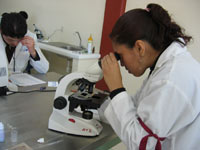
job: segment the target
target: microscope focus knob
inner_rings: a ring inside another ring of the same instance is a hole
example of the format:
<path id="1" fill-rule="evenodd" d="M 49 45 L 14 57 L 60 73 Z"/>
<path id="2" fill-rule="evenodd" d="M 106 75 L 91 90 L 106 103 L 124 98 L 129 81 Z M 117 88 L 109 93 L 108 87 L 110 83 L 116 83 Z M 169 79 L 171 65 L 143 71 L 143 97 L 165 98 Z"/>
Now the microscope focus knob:
<path id="1" fill-rule="evenodd" d="M 67 102 L 65 98 L 61 96 L 59 97 L 57 97 L 54 101 L 54 108 L 62 110 L 60 109 L 62 109 L 66 107 L 67 106 Z"/>
<path id="2" fill-rule="evenodd" d="M 89 120 L 93 118 L 93 112 L 89 111 L 83 111 L 82 116 L 82 118 Z"/>

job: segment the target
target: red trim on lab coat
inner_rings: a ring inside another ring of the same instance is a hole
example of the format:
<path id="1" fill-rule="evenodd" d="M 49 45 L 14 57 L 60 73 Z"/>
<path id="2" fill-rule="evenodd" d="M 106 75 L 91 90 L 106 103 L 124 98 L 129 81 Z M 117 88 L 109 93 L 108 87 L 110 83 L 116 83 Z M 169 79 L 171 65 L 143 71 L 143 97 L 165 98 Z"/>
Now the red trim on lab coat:
<path id="1" fill-rule="evenodd" d="M 153 137 L 157 139 L 157 143 L 155 149 L 156 150 L 162 150 L 161 141 L 162 141 L 166 138 L 162 137 L 159 137 L 150 130 L 152 129 L 147 128 L 149 127 L 145 125 L 143 121 L 139 118 L 138 119 L 138 120 L 140 124 L 146 132 L 150 133 L 149 134 L 142 138 L 142 139 L 139 146 L 139 150 L 146 150 L 146 146 L 148 141 L 148 138 L 153 136 Z"/>

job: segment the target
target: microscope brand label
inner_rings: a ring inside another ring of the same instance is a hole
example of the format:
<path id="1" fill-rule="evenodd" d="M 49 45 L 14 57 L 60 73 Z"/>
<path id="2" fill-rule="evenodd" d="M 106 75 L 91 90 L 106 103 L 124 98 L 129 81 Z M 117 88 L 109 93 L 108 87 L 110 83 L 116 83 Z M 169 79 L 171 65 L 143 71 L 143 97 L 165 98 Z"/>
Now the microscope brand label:
<path id="1" fill-rule="evenodd" d="M 91 133 L 93 131 L 91 129 L 83 128 L 82 131 Z"/>
<path id="2" fill-rule="evenodd" d="M 6 68 L 5 67 L 1 67 L 0 70 L 0 77 L 6 76 L 7 75 L 6 70 Z"/>

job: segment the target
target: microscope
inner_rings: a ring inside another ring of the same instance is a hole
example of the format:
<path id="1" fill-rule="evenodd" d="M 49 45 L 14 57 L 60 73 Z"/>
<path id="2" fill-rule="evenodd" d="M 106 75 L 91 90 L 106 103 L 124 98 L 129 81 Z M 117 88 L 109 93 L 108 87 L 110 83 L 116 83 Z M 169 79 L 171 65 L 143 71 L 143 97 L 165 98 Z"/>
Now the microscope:
<path id="1" fill-rule="evenodd" d="M 99 60 L 94 64 L 85 72 L 74 72 L 67 75 L 62 78 L 59 83 L 55 94 L 53 107 L 53 111 L 50 116 L 48 124 L 48 128 L 52 130 L 61 132 L 74 135 L 87 136 L 96 136 L 100 134 L 103 128 L 103 127 L 99 121 L 93 117 L 93 113 L 92 110 L 96 110 L 100 107 L 103 102 L 109 98 L 109 93 L 95 88 L 95 83 L 100 80 L 101 80 L 103 76 L 101 68 L 101 61 Z M 118 60 L 120 59 L 119 55 L 116 52 L 115 55 Z"/>

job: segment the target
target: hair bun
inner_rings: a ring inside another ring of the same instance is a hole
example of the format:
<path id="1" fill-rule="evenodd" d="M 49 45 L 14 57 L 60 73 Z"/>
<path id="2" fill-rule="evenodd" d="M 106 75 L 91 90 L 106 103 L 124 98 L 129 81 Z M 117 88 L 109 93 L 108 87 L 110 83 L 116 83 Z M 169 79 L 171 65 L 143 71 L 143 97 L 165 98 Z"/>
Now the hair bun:
<path id="1" fill-rule="evenodd" d="M 28 15 L 27 12 L 23 11 L 20 11 L 19 14 L 23 16 L 26 20 L 28 19 Z"/>
<path id="2" fill-rule="evenodd" d="M 2 17 L 6 17 L 4 16 L 8 15 L 8 13 L 4 13 L 3 12 Z"/>

